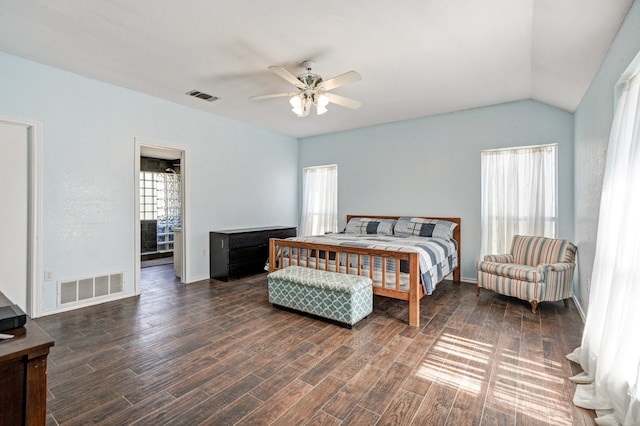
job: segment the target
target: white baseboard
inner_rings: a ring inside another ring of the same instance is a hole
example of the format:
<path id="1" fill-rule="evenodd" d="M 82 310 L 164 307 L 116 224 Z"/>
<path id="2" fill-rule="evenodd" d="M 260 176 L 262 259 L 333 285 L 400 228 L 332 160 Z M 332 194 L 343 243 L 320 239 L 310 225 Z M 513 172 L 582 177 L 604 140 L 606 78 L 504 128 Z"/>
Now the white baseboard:
<path id="1" fill-rule="evenodd" d="M 582 307 L 578 300 L 574 294 L 571 295 L 571 296 L 575 304 L 582 319 L 583 323 L 585 322 L 586 316 Z"/>
<path id="2" fill-rule="evenodd" d="M 184 283 L 186 284 L 190 284 L 206 280 L 210 280 L 210 277 L 208 276 L 202 276 L 204 277 L 200 277 L 192 278 L 191 280 L 187 282 Z"/>
<path id="3" fill-rule="evenodd" d="M 476 278 L 472 278 L 464 277 L 461 276 L 460 280 L 462 282 L 474 284 L 478 283 Z M 449 273 L 444 279 L 451 280 L 453 280 L 453 273 Z"/>
<path id="4" fill-rule="evenodd" d="M 86 303 L 77 304 L 73 304 L 73 306 L 68 306 L 47 311 L 41 311 L 39 317 L 41 317 L 75 310 L 91 306 L 93 306 L 123 299 L 136 296 L 134 293 L 123 293 L 107 297 L 102 297 L 98 299 L 87 299 Z"/>

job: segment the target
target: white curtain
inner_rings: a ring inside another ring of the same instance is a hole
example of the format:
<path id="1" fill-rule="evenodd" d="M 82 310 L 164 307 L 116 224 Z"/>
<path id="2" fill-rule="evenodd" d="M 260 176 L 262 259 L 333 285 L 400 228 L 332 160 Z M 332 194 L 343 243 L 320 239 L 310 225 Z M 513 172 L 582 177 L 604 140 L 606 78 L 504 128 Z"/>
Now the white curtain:
<path id="1" fill-rule="evenodd" d="M 337 165 L 330 165 L 326 166 L 308 167 L 303 169 L 303 200 L 300 236 L 316 235 L 320 235 L 330 232 L 337 232 Z"/>
<path id="2" fill-rule="evenodd" d="M 501 254 L 508 253 L 511 246 L 513 235 L 528 235 L 550 237 L 557 237 L 557 144 L 546 145 L 482 151 L 481 156 L 481 247 L 480 260 L 487 254 Z"/>
<path id="3" fill-rule="evenodd" d="M 600 208 L 595 258 L 587 314 L 581 347 L 567 357 L 580 363 L 585 373 L 571 378 L 578 383 L 573 402 L 579 406 L 599 410 L 597 424 L 621 424 L 640 425 L 640 390 L 638 386 L 640 371 L 640 271 L 640 109 L 639 101 L 640 89 L 640 53 L 616 86 L 616 98 L 614 118 L 610 135 Z"/>

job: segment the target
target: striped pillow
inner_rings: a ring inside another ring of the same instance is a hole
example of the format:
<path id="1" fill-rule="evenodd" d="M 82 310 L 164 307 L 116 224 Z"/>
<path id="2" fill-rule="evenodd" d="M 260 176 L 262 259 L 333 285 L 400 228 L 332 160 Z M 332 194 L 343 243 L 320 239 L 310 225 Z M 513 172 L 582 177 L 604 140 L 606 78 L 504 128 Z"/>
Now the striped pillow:
<path id="1" fill-rule="evenodd" d="M 392 235 L 395 222 L 397 222 L 393 219 L 363 218 L 352 218 L 347 224 L 345 231 L 345 233 L 356 234 L 369 234 L 388 235 Z"/>
<path id="2" fill-rule="evenodd" d="M 428 219 L 413 217 L 402 217 L 398 219 L 393 231 L 396 235 L 417 236 L 439 238 L 447 240 L 453 239 L 453 231 L 457 225 L 456 223 L 444 220 L 434 219 Z"/>

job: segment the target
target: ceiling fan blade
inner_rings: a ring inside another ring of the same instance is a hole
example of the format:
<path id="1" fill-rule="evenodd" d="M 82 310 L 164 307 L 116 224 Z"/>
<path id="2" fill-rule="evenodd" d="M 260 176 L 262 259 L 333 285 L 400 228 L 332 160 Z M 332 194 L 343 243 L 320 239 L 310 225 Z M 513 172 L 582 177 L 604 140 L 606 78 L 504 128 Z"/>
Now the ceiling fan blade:
<path id="1" fill-rule="evenodd" d="M 345 73 L 325 81 L 324 81 L 317 86 L 321 90 L 330 90 L 352 83 L 359 81 L 362 79 L 361 75 L 355 71 L 349 71 Z"/>
<path id="2" fill-rule="evenodd" d="M 264 95 L 252 96 L 248 99 L 254 100 L 258 100 L 274 98 L 279 97 L 289 96 L 293 96 L 297 94 L 298 93 L 292 92 L 287 92 L 283 93 L 269 94 Z"/>
<path id="3" fill-rule="evenodd" d="M 331 93 L 323 93 L 329 100 L 329 102 L 345 107 L 353 109 L 359 108 L 362 104 L 361 102 L 353 99 L 338 95 Z"/>
<path id="4" fill-rule="evenodd" d="M 270 70 L 291 84 L 301 89 L 305 89 L 305 85 L 292 74 L 288 71 L 282 67 L 276 66 L 270 66 L 269 69 Z"/>

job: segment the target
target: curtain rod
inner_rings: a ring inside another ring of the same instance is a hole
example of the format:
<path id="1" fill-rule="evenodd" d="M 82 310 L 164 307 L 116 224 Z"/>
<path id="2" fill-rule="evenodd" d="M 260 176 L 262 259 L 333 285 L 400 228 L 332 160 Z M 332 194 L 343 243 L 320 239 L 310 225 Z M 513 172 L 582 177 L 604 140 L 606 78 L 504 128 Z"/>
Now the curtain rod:
<path id="1" fill-rule="evenodd" d="M 325 165 L 311 166 L 303 167 L 303 169 L 313 169 L 324 168 L 337 167 L 337 164 L 328 164 L 330 165 Z"/>
<path id="2" fill-rule="evenodd" d="M 521 146 L 515 147 L 511 147 L 492 149 L 481 150 L 481 152 L 490 152 L 509 151 L 530 149 L 537 148 L 544 148 L 556 146 L 559 145 L 556 143 L 550 143 L 552 144 L 537 145 Z"/>

